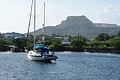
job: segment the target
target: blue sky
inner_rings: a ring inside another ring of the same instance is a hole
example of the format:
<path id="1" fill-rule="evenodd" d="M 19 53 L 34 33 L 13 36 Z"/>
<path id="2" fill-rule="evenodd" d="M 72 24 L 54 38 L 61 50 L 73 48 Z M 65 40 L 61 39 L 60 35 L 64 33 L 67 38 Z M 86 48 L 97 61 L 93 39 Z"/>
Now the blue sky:
<path id="1" fill-rule="evenodd" d="M 69 16 L 79 16 L 84 15 L 89 18 L 89 19 L 95 23 L 107 23 L 116 24 L 120 25 L 120 8 L 119 10 L 120 4 L 120 0 L 42 0 L 37 0 L 37 29 L 41 28 L 43 23 L 43 5 L 44 1 L 46 2 L 46 25 L 49 26 L 54 26 L 61 23 L 61 21 L 66 19 L 68 15 Z M 4 33 L 7 32 L 16 32 L 25 33 L 27 32 L 27 28 L 29 15 L 31 0 L 0 0 L 0 32 Z M 31 32 L 33 30 L 32 26 L 31 28 Z"/>

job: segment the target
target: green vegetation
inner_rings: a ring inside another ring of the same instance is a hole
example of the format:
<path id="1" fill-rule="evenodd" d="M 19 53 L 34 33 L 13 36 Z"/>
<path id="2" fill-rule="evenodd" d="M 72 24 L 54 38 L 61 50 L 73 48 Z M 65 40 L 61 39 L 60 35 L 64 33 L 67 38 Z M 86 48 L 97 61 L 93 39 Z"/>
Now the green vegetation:
<path id="1" fill-rule="evenodd" d="M 10 44 L 10 43 L 11 42 L 6 40 L 2 38 L 0 40 L 0 51 L 7 51 L 11 49 L 7 46 Z"/>
<path id="2" fill-rule="evenodd" d="M 59 40 L 53 40 L 51 41 L 52 43 L 49 47 L 51 51 L 64 51 L 65 49 L 65 45 L 60 43 L 62 42 Z"/>
<path id="3" fill-rule="evenodd" d="M 117 37 L 119 37 L 120 39 L 120 31 L 117 33 Z"/>
<path id="4" fill-rule="evenodd" d="M 110 35 L 109 35 L 106 33 L 102 33 L 100 34 L 97 36 L 96 36 L 94 40 L 99 41 L 105 41 L 110 39 L 111 38 Z"/>
<path id="5" fill-rule="evenodd" d="M 11 40 L 13 45 L 15 46 L 22 51 L 24 51 L 24 47 L 28 46 L 27 45 L 27 39 L 25 38 L 16 38 Z"/>
<path id="6" fill-rule="evenodd" d="M 9 41 L 2 38 L 0 40 L 0 44 L 7 45 L 11 44 L 10 43 Z"/>
<path id="7" fill-rule="evenodd" d="M 103 33 L 98 35 L 98 36 L 95 37 L 95 39 L 88 42 L 87 41 L 87 45 L 85 46 L 87 51 L 94 52 L 114 52 L 112 53 L 116 52 L 114 53 L 120 53 L 120 37 L 118 36 L 119 32 L 118 33 L 115 37 L 115 35 L 113 36 L 114 35 L 111 36 L 105 33 L 103 35 Z M 104 39 L 104 38 L 106 34 L 106 39 Z"/>
<path id="8" fill-rule="evenodd" d="M 48 40 L 45 42 L 45 46 L 49 47 L 51 51 L 67 51 L 65 50 L 69 51 L 67 50 L 72 51 L 86 51 L 88 49 L 93 49 L 91 50 L 95 51 L 99 49 L 102 50 L 106 50 L 106 52 L 110 50 L 109 49 L 113 50 L 111 51 L 115 50 L 120 51 L 120 31 L 116 34 L 118 35 L 110 35 L 106 33 L 102 33 L 98 35 L 92 40 L 86 40 L 84 36 L 80 36 L 72 37 L 70 39 L 70 45 L 66 45 L 61 43 L 62 39 L 58 40 L 60 39 L 52 39 Z M 10 49 L 9 45 L 16 46 L 14 47 L 18 49 L 18 51 L 24 51 L 24 47 L 28 47 L 29 49 L 33 49 L 33 39 L 21 38 L 17 38 L 10 40 L 6 40 L 2 38 L 0 40 L 0 51 L 5 51 L 10 50 Z M 43 44 L 43 42 L 41 42 L 37 41 L 37 43 Z"/>
<path id="9" fill-rule="evenodd" d="M 110 40 L 110 42 L 113 48 L 114 47 L 115 48 L 120 49 L 120 38 L 114 38 Z"/>
<path id="10" fill-rule="evenodd" d="M 60 44 L 55 43 L 49 46 L 49 47 L 51 51 L 64 51 L 65 49 L 65 45 L 60 43 Z"/>
<path id="11" fill-rule="evenodd" d="M 71 45 L 70 43 L 71 48 L 73 48 L 75 50 L 79 51 L 83 50 L 84 46 L 86 45 L 86 41 L 84 37 L 83 36 L 79 36 L 73 40 L 71 40 Z"/>

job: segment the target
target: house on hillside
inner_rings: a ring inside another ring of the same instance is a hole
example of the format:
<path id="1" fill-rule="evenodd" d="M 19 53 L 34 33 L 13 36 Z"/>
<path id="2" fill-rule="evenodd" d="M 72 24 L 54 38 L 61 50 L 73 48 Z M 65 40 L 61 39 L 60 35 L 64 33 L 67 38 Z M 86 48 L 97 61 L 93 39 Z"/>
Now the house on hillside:
<path id="1" fill-rule="evenodd" d="M 61 44 L 62 43 L 63 44 L 70 45 L 70 41 L 68 40 L 62 40 Z"/>
<path id="2" fill-rule="evenodd" d="M 63 44 L 70 45 L 70 40 L 69 36 L 66 36 L 66 35 L 62 38 L 64 39 L 60 42 Z"/>
<path id="3" fill-rule="evenodd" d="M 5 39 L 9 39 L 20 38 L 24 37 L 24 35 L 19 33 L 11 32 L 13 33 L 4 33 L 3 36 Z"/>

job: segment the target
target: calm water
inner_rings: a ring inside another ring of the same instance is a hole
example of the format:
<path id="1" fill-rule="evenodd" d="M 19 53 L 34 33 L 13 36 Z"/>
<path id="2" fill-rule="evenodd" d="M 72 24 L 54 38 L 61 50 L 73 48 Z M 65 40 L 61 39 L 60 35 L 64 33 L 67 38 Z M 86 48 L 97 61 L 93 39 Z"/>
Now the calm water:
<path id="1" fill-rule="evenodd" d="M 57 52 L 56 55 L 60 58 L 55 62 L 54 60 L 52 63 L 48 63 L 31 61 L 27 60 L 26 57 L 25 53 L 20 53 L 4 52 L 0 52 L 0 80 L 120 80 L 120 55 L 106 54 L 87 53 L 77 52 Z"/>

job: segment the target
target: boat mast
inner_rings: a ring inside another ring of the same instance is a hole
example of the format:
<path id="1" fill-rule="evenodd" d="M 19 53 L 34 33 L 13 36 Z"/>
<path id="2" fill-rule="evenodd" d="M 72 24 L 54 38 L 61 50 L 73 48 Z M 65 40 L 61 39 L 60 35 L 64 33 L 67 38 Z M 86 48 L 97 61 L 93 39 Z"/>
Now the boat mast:
<path id="1" fill-rule="evenodd" d="M 36 38 L 35 40 L 36 37 L 35 34 L 36 22 L 36 0 L 34 0 L 34 45 L 35 43 Z M 34 49 L 35 51 L 35 46 Z"/>
<path id="2" fill-rule="evenodd" d="M 45 45 L 45 1 L 44 3 L 44 19 L 43 30 L 43 45 Z"/>
<path id="3" fill-rule="evenodd" d="M 31 19 L 33 6 L 33 0 L 32 0 L 30 12 L 30 14 L 28 26 L 27 39 L 29 36 L 29 31 L 31 23 Z"/>

